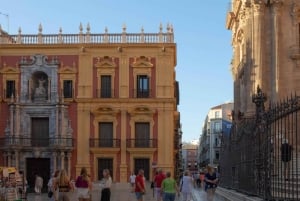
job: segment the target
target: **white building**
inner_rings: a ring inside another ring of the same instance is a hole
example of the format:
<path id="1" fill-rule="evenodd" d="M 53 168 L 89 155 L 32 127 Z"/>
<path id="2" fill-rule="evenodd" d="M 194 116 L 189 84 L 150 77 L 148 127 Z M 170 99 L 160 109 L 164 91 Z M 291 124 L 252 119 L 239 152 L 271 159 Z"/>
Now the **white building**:
<path id="1" fill-rule="evenodd" d="M 233 109 L 233 103 L 226 103 L 211 108 L 208 113 L 204 122 L 199 142 L 198 155 L 198 162 L 200 167 L 204 167 L 209 164 L 213 164 L 215 166 L 219 166 L 219 161 L 221 142 L 222 135 L 229 135 L 232 122 L 231 117 L 231 113 Z"/>

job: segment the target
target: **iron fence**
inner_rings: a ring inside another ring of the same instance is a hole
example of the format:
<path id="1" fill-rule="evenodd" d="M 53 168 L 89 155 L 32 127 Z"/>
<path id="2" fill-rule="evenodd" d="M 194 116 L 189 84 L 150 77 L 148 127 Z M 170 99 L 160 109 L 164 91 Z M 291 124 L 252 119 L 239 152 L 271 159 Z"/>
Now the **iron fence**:
<path id="1" fill-rule="evenodd" d="M 265 96 L 258 87 L 257 93 L 253 98 L 256 108 L 256 115 L 251 118 L 244 118 L 234 119 L 233 125 L 230 136 L 224 136 L 222 140 L 220 163 L 221 178 L 220 185 L 227 188 L 231 188 L 247 194 L 259 196 L 265 200 L 280 200 L 291 201 L 300 200 L 300 151 L 299 147 L 300 139 L 299 135 L 300 127 L 300 97 L 295 95 L 279 103 L 269 103 L 269 107 L 266 111 L 264 105 L 266 100 Z"/>

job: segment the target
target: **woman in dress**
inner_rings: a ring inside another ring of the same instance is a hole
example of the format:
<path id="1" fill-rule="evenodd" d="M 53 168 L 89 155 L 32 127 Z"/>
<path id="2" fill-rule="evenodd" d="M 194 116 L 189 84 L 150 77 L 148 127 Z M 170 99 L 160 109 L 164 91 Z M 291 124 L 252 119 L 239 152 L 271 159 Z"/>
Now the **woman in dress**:
<path id="1" fill-rule="evenodd" d="M 75 185 L 77 187 L 78 197 L 79 201 L 88 201 L 90 200 L 90 196 L 91 184 L 90 179 L 88 175 L 87 169 L 84 166 L 81 170 L 80 176 L 78 176 L 76 180 Z"/>
<path id="2" fill-rule="evenodd" d="M 206 190 L 207 192 L 207 200 L 209 201 L 213 201 L 216 188 L 217 187 L 218 179 L 215 172 L 213 167 L 212 166 L 208 166 L 207 169 L 208 172 L 206 173 L 205 178 L 206 185 L 205 189 L 208 189 Z"/>
<path id="3" fill-rule="evenodd" d="M 184 175 L 181 180 L 180 183 L 181 184 L 180 187 L 183 197 L 183 200 L 181 201 L 189 201 L 191 200 L 191 196 L 193 187 L 193 178 L 192 178 L 190 173 L 187 169 L 187 171 L 185 171 Z"/>
<path id="4" fill-rule="evenodd" d="M 111 192 L 110 190 L 112 182 L 112 177 L 111 179 L 110 173 L 108 169 L 104 169 L 103 172 L 103 180 L 100 185 L 101 189 L 102 187 L 101 194 L 101 201 L 110 201 Z"/>

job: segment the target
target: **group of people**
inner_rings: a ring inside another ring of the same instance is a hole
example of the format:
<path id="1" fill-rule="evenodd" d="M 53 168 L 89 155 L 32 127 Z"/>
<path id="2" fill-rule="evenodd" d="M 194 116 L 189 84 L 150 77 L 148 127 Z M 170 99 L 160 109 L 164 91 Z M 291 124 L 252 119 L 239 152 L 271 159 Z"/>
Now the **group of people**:
<path id="1" fill-rule="evenodd" d="M 77 178 L 74 184 L 67 175 L 65 170 L 58 171 L 57 169 L 48 183 L 48 191 L 49 189 L 48 195 L 52 201 L 70 201 L 70 194 L 76 187 L 77 196 L 79 201 L 91 201 L 91 197 L 92 183 L 89 175 L 87 170 L 84 166 L 81 170 L 80 174 Z M 101 189 L 101 201 L 110 201 L 110 197 L 111 193 L 110 190 L 112 182 L 112 179 L 110 175 L 110 171 L 107 169 L 103 169 L 103 178 L 100 184 Z"/>
<path id="2" fill-rule="evenodd" d="M 215 170 L 212 166 L 208 166 L 205 173 L 197 174 L 199 178 L 194 179 L 191 174 L 187 169 L 184 173 L 180 179 L 179 184 L 171 176 L 171 172 L 164 173 L 160 168 L 156 173 L 151 184 L 151 188 L 153 188 L 156 201 L 174 201 L 176 197 L 176 193 L 180 197 L 182 194 L 182 201 L 190 201 L 192 198 L 192 190 L 194 186 L 195 181 L 199 187 L 206 191 L 207 195 L 207 201 L 213 201 L 215 191 L 219 181 L 217 174 Z M 137 201 L 143 201 L 143 196 L 146 192 L 144 172 L 141 168 L 136 177 L 133 172 L 129 179 L 129 180 L 136 197 Z"/>

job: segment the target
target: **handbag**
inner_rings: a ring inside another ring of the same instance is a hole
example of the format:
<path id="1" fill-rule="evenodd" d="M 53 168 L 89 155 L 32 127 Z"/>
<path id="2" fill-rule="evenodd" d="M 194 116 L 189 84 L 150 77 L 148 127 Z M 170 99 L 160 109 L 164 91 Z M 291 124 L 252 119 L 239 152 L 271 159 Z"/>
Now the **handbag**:
<path id="1" fill-rule="evenodd" d="M 50 199 L 53 195 L 53 192 L 51 191 L 52 190 L 48 191 L 48 196 Z"/>
<path id="2" fill-rule="evenodd" d="M 151 189 L 155 188 L 154 187 L 154 182 L 151 182 Z"/>

